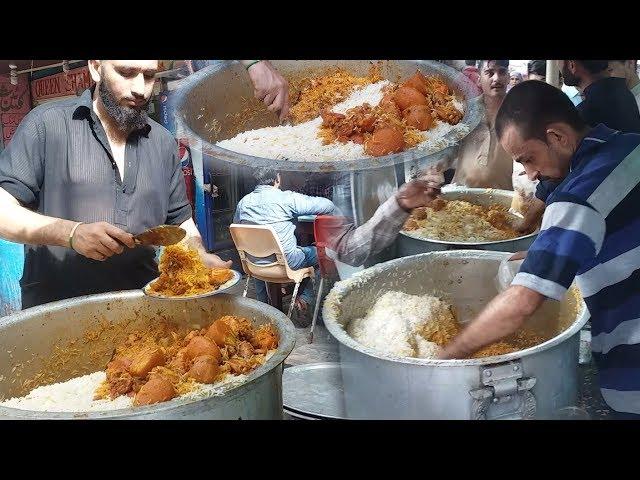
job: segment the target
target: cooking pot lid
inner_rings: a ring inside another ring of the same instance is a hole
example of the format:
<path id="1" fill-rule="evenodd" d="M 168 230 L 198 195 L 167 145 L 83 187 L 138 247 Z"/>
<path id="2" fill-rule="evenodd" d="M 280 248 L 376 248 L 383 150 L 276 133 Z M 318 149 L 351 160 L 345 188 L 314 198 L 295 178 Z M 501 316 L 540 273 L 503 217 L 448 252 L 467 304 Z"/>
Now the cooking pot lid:
<path id="1" fill-rule="evenodd" d="M 340 365 L 336 362 L 321 363 L 307 364 L 285 368 L 283 374 L 283 405 L 286 412 L 293 416 L 301 418 L 330 419 L 347 419 L 344 404 L 344 396 Z"/>

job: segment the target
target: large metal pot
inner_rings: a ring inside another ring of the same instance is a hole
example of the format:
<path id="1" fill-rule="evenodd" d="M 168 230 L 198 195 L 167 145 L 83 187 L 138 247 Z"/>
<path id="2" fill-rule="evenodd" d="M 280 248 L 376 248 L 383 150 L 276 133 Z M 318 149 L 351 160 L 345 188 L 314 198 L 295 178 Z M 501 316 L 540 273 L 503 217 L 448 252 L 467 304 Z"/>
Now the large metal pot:
<path id="1" fill-rule="evenodd" d="M 266 363 L 249 374 L 246 382 L 218 396 L 197 400 L 176 399 L 155 405 L 100 412 L 72 413 L 39 412 L 0 407 L 0 419 L 282 419 L 282 364 L 295 345 L 295 330 L 290 320 L 278 310 L 255 300 L 223 294 L 197 300 L 165 301 L 145 296 L 140 290 L 86 296 L 52 303 L 28 309 L 0 320 L 0 350 L 4 359 L 0 364 L 0 398 L 9 398 L 24 395 L 37 386 L 59 382 L 104 369 L 112 354 L 115 343 L 129 332 L 166 317 L 186 328 L 202 327 L 220 316 L 229 314 L 247 317 L 257 325 L 267 322 L 275 323 L 280 336 L 279 346 L 276 352 Z"/>
<path id="2" fill-rule="evenodd" d="M 252 85 L 243 66 L 236 61 L 219 61 L 186 78 L 178 94 L 176 119 L 181 124 L 184 138 L 191 147 L 201 151 L 213 158 L 231 163 L 241 168 L 247 173 L 248 169 L 262 166 L 277 169 L 282 172 L 292 172 L 284 177 L 289 177 L 297 172 L 348 172 L 348 208 L 342 212 L 352 217 L 357 225 L 366 222 L 377 208 L 397 190 L 398 183 L 397 174 L 405 168 L 401 164 L 405 162 L 418 162 L 422 166 L 437 162 L 447 147 L 456 144 L 466 135 L 461 131 L 450 133 L 431 151 L 413 149 L 397 154 L 382 157 L 353 160 L 333 159 L 327 162 L 307 162 L 294 159 L 277 160 L 251 156 L 231 151 L 217 146 L 216 142 L 233 137 L 242 131 L 278 125 L 278 118 L 254 98 Z M 436 74 L 445 80 L 463 102 L 465 111 L 461 124 L 470 132 L 477 126 L 484 113 L 484 108 L 471 83 L 466 77 L 455 70 L 439 62 L 424 60 L 403 61 L 387 60 L 382 63 L 381 75 L 390 80 L 395 81 L 413 74 L 417 68 L 427 74 Z M 271 62 L 290 81 L 325 71 L 334 67 L 342 67 L 355 74 L 366 75 L 371 65 L 371 60 L 285 60 Z"/>
<path id="3" fill-rule="evenodd" d="M 376 169 L 426 157 L 439 152 L 460 140 L 467 134 L 451 132 L 431 151 L 413 149 L 393 155 L 355 160 L 344 160 L 337 158 L 329 162 L 306 162 L 295 159 L 277 160 L 241 154 L 217 146 L 216 142 L 233 137 L 243 131 L 277 125 L 278 121 L 275 115 L 253 98 L 253 88 L 244 67 L 236 61 L 220 61 L 201 70 L 186 78 L 180 90 L 177 102 L 177 118 L 183 126 L 186 140 L 194 147 L 215 158 L 251 168 L 266 166 L 284 171 L 312 171 L 319 172 Z M 479 98 L 475 96 L 474 87 L 466 77 L 450 67 L 438 62 L 426 60 L 387 60 L 382 62 L 381 72 L 384 78 L 394 81 L 409 77 L 418 69 L 424 73 L 438 75 L 449 85 L 463 102 L 465 110 L 461 125 L 465 125 L 470 132 L 477 126 L 482 115 L 482 109 Z M 371 65 L 372 60 L 281 60 L 272 62 L 281 74 L 291 81 L 338 67 L 343 67 L 353 74 L 366 75 Z"/>
<path id="4" fill-rule="evenodd" d="M 579 331 L 588 319 L 586 307 L 574 289 L 563 302 L 547 301 L 527 325 L 539 333 L 562 332 L 553 338 L 537 346 L 505 355 L 467 360 L 435 360 L 397 357 L 375 351 L 356 342 L 346 333 L 345 328 L 352 319 L 362 318 L 384 292 L 394 290 L 415 294 L 433 294 L 453 304 L 462 322 L 470 321 L 497 292 L 493 281 L 500 261 L 511 253 L 461 250 L 448 252 L 433 252 L 393 260 L 362 271 L 350 279 L 336 284 L 326 299 L 323 311 L 324 323 L 332 335 L 338 340 L 345 398 L 345 409 L 349 418 L 370 419 L 483 419 L 506 418 L 548 418 L 559 409 L 576 403 L 578 389 L 578 371 Z"/>
<path id="5" fill-rule="evenodd" d="M 537 231 L 533 233 L 508 240 L 481 242 L 461 242 L 419 238 L 411 232 L 401 231 L 396 241 L 397 256 L 401 257 L 434 251 L 469 249 L 509 252 L 527 251 L 537 236 Z M 454 187 L 443 192 L 442 197 L 448 200 L 464 200 L 478 205 L 487 206 L 494 204 L 499 204 L 507 207 L 511 206 L 514 192 L 508 190 L 458 187 Z"/>

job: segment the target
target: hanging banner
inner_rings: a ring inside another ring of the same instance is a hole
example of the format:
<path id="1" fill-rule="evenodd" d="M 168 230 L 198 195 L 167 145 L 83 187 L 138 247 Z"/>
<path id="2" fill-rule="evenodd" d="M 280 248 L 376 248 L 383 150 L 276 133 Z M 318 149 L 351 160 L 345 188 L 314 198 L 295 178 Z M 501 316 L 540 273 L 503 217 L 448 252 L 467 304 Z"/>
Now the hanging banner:
<path id="1" fill-rule="evenodd" d="M 91 79 L 88 67 L 84 66 L 70 70 L 65 76 L 64 72 L 31 81 L 31 94 L 34 103 L 39 103 L 44 100 L 60 97 L 73 96 L 85 89 L 91 87 Z"/>
<path id="2" fill-rule="evenodd" d="M 18 75 L 18 85 L 11 85 L 9 75 L 4 75 L 0 77 L 0 119 L 2 134 L 2 142 L 5 148 L 23 117 L 30 111 L 31 105 L 27 75 Z"/>

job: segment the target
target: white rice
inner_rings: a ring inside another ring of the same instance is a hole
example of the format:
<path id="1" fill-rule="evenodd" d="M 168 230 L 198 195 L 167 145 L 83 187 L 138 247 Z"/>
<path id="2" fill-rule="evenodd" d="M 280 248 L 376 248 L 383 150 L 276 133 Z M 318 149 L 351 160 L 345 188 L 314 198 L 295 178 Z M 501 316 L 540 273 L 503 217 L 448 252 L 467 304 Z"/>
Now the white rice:
<path id="1" fill-rule="evenodd" d="M 27 395 L 23 397 L 13 398 L 3 401 L 0 406 L 28 410 L 54 412 L 85 412 L 111 410 L 132 407 L 132 398 L 125 396 L 120 396 L 113 400 L 93 400 L 95 391 L 106 378 L 106 374 L 103 370 L 83 376 L 74 378 L 64 382 L 39 387 L 33 390 Z"/>
<path id="2" fill-rule="evenodd" d="M 133 398 L 125 395 L 116 398 L 112 400 L 108 399 L 94 400 L 94 393 L 106 378 L 106 372 L 98 371 L 90 374 L 74 378 L 64 382 L 38 387 L 25 396 L 13 398 L 0 402 L 0 406 L 25 410 L 53 412 L 89 412 L 108 411 L 120 409 L 133 408 Z M 222 395 L 231 388 L 246 382 L 247 375 L 235 375 L 227 374 L 222 380 L 214 384 L 196 384 L 196 389 L 177 398 L 182 400 L 189 399 L 197 400 L 213 396 Z M 266 361 L 277 351 L 272 349 L 265 357 Z"/>
<path id="3" fill-rule="evenodd" d="M 364 318 L 355 319 L 348 324 L 347 333 L 359 343 L 381 352 L 403 357 L 434 358 L 439 350 L 437 345 L 424 339 L 419 333 L 426 324 L 433 318 L 437 318 L 440 313 L 448 309 L 448 305 L 438 298 L 426 295 L 418 296 L 396 291 L 388 291 L 380 297 Z"/>
<path id="4" fill-rule="evenodd" d="M 248 155 L 272 159 L 317 162 L 337 160 L 356 160 L 362 158 L 373 158 L 365 153 L 364 146 L 351 142 L 342 143 L 336 142 L 325 146 L 317 135 L 323 119 L 319 116 L 314 119 L 294 126 L 284 125 L 269 127 L 243 132 L 230 139 L 221 141 L 216 144 L 226 149 Z M 434 128 L 424 133 L 425 140 L 413 148 L 424 150 L 426 154 L 446 148 L 467 134 L 469 130 L 467 126 L 460 124 L 453 126 L 439 120 Z M 367 103 L 373 106 L 378 105 L 383 97 L 382 89 L 391 82 L 385 80 L 356 89 L 347 99 L 331 108 L 333 112 L 344 113 L 349 109 Z M 462 103 L 454 99 L 454 103 L 460 111 L 464 111 Z M 442 138 L 450 132 L 454 132 L 453 139 Z"/>

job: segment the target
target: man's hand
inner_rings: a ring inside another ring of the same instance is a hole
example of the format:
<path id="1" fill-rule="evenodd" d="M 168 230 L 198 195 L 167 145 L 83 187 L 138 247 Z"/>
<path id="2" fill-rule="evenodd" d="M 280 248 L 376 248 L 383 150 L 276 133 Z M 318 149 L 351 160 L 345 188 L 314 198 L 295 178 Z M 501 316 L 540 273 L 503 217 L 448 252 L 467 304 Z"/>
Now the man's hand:
<path id="1" fill-rule="evenodd" d="M 112 256 L 123 252 L 125 246 L 131 248 L 135 247 L 133 236 L 117 227 L 105 222 L 95 222 L 97 223 L 82 224 L 78 226 L 73 235 L 73 249 L 85 257 L 100 261 L 103 261 Z"/>
<path id="2" fill-rule="evenodd" d="M 205 266 L 209 268 L 231 268 L 232 264 L 232 261 L 223 261 L 219 256 L 207 252 L 205 248 L 201 237 L 199 231 L 192 218 L 190 218 L 184 222 L 179 226 L 187 232 L 187 235 L 182 242 L 186 245 L 195 248 L 198 252 Z"/>
<path id="3" fill-rule="evenodd" d="M 545 300 L 544 296 L 535 291 L 523 286 L 516 285 L 509 288 L 492 299 L 474 321 L 470 322 L 461 333 L 457 336 L 438 353 L 436 358 L 443 359 L 466 358 L 486 346 L 514 333 L 525 324 L 526 320 L 534 314 Z"/>
<path id="4" fill-rule="evenodd" d="M 423 171 L 418 174 L 418 180 L 422 180 L 434 185 L 439 188 L 443 185 L 445 181 L 444 174 L 438 166 L 433 166 Z"/>
<path id="5" fill-rule="evenodd" d="M 513 261 L 520 260 L 525 258 L 527 254 L 527 251 L 520 251 L 515 253 L 510 257 L 509 257 L 508 261 Z"/>
<path id="6" fill-rule="evenodd" d="M 398 203 L 403 210 L 409 211 L 415 208 L 429 205 L 440 193 L 440 189 L 436 184 L 421 180 L 414 180 L 403 185 L 396 194 L 396 198 Z"/>
<path id="7" fill-rule="evenodd" d="M 278 113 L 281 122 L 288 116 L 289 110 L 289 87 L 288 83 L 268 61 L 264 60 L 249 67 L 248 72 L 250 78 L 254 86 L 254 94 L 257 99 L 262 101 L 268 108 L 268 110 Z"/>
<path id="8" fill-rule="evenodd" d="M 530 233 L 540 226 L 540 223 L 543 217 L 545 209 L 545 203 L 534 196 L 533 195 L 531 203 L 523 218 L 515 222 L 513 226 L 516 231 L 523 233 Z"/>
<path id="9" fill-rule="evenodd" d="M 214 254 L 205 252 L 206 251 L 200 251 L 200 256 L 205 266 L 209 268 L 231 268 L 232 264 L 232 260 L 226 261 L 222 260 L 220 257 Z"/>

